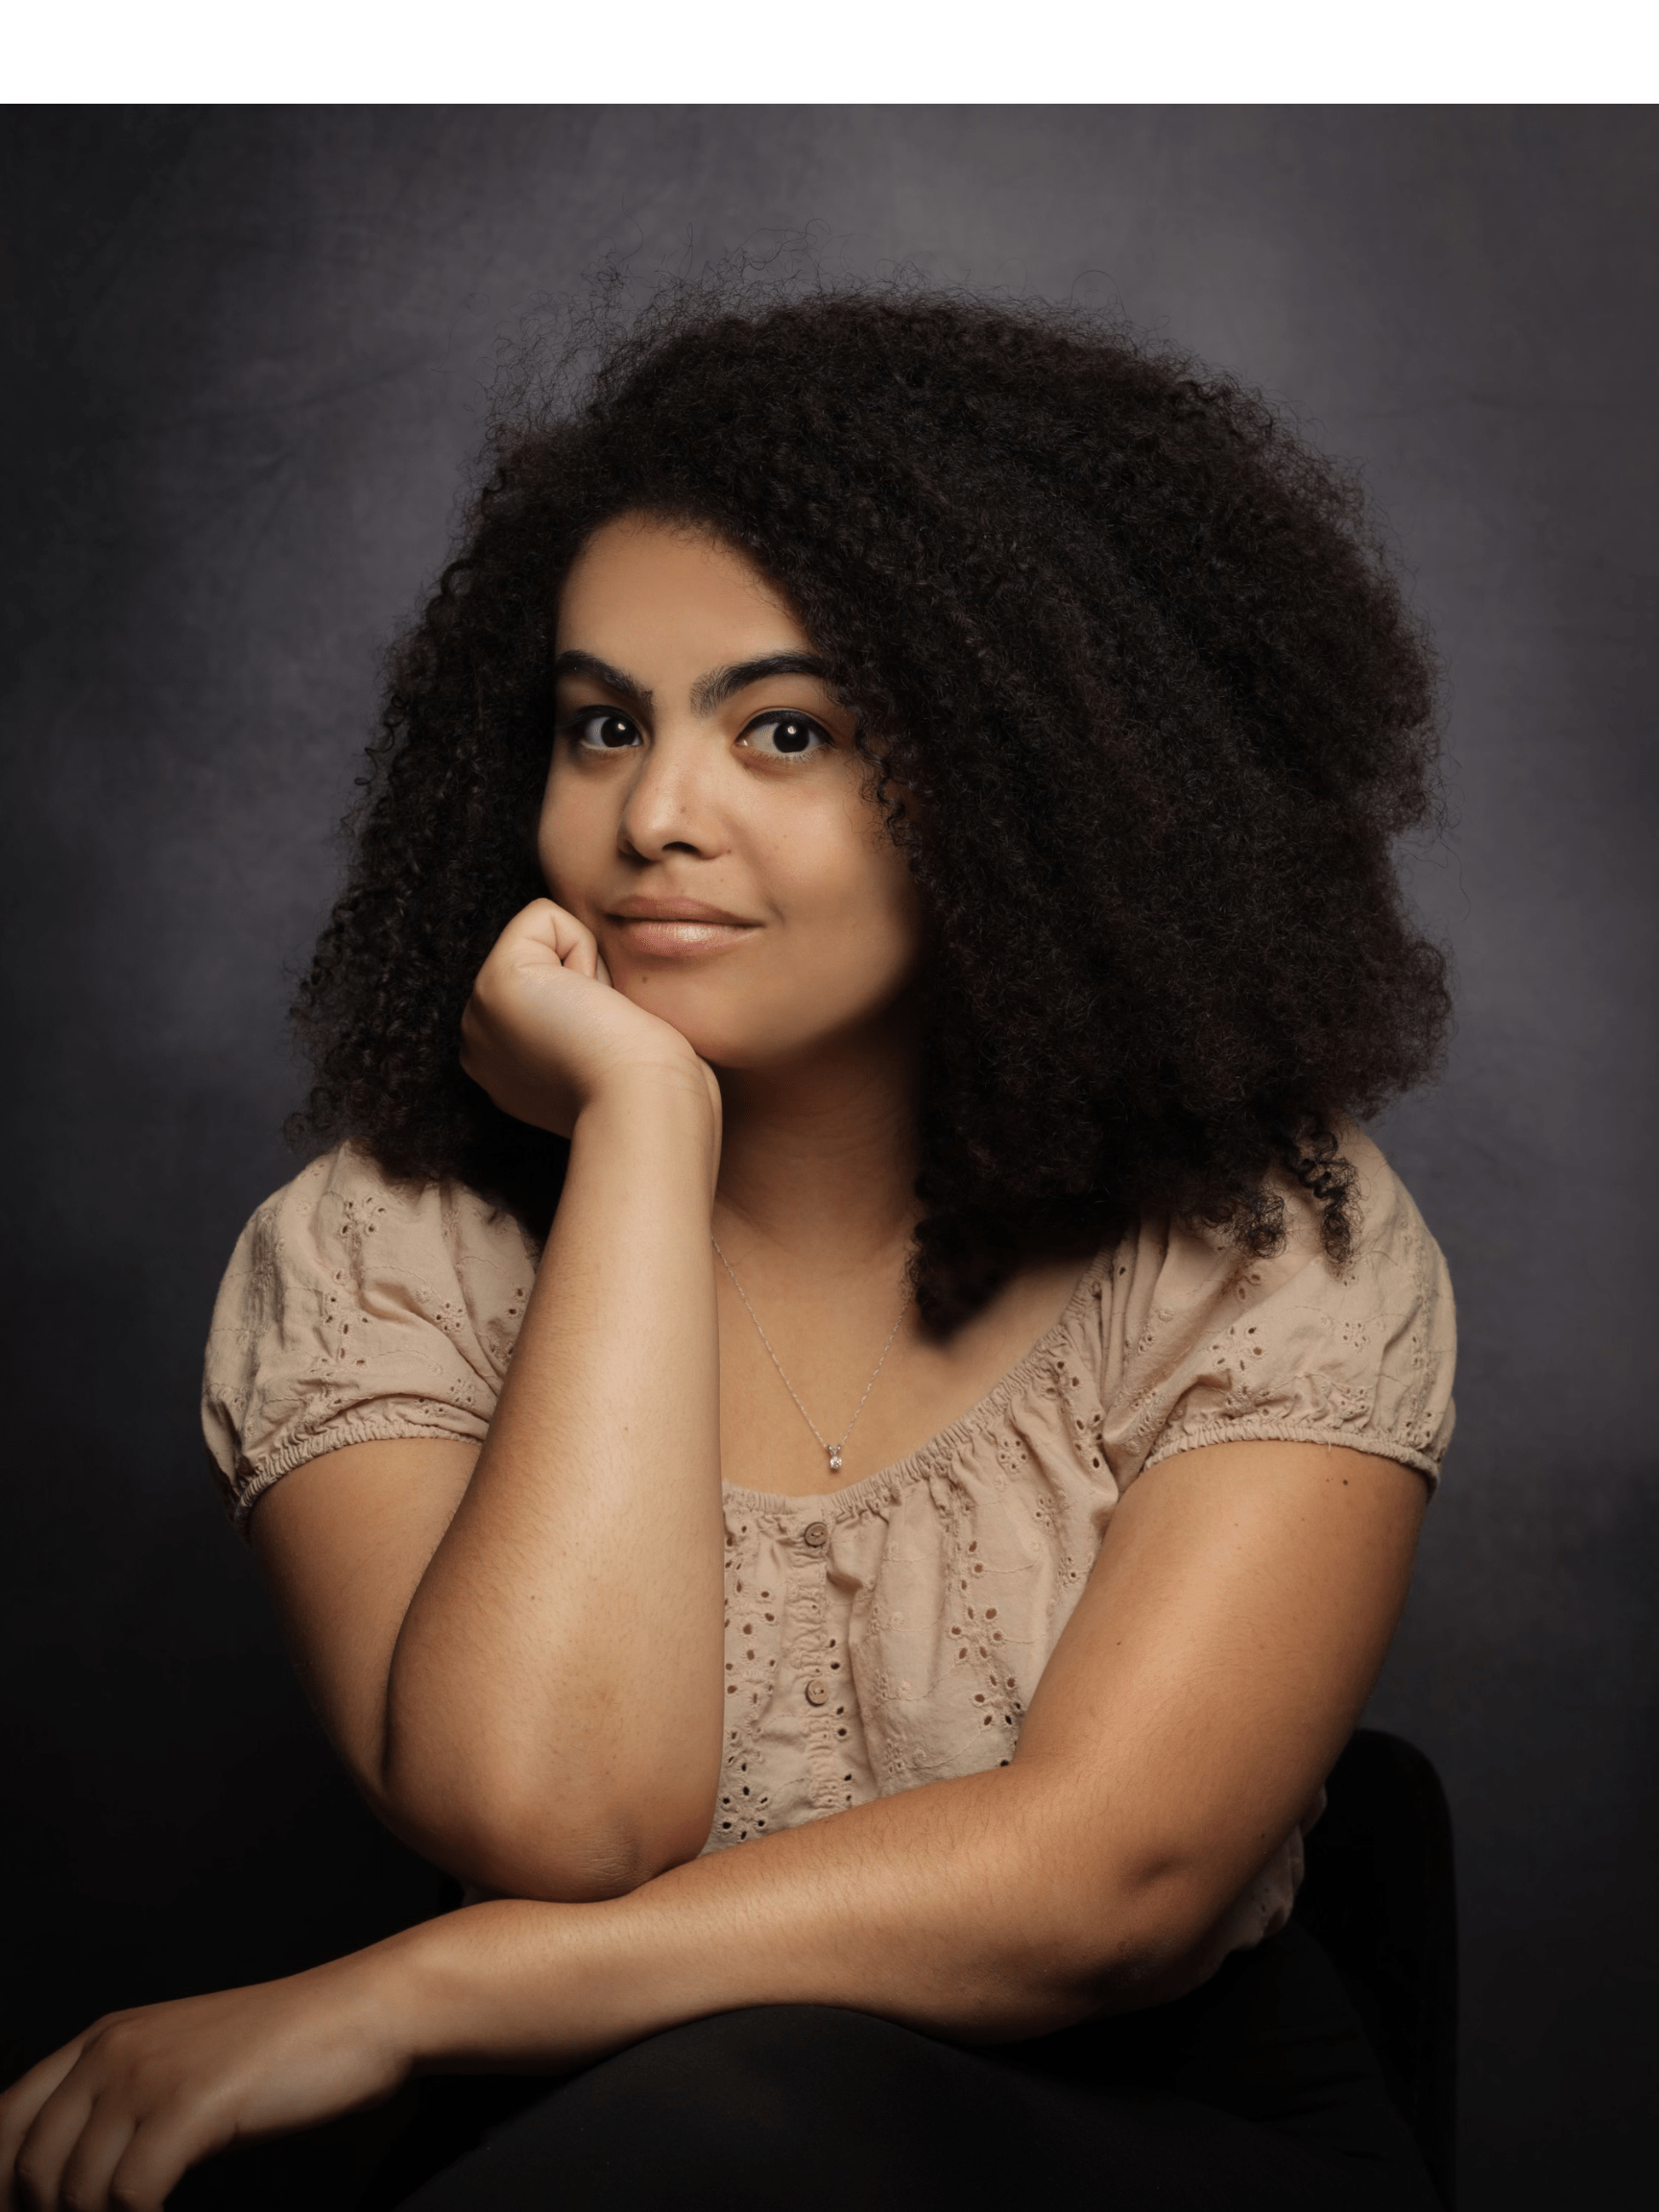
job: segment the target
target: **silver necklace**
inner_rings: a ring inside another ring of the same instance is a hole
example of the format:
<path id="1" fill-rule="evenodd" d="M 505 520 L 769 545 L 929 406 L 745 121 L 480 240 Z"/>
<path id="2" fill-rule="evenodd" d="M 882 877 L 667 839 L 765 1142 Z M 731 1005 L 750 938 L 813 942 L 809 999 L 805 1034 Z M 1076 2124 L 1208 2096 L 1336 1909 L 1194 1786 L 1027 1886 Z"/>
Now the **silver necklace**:
<path id="1" fill-rule="evenodd" d="M 821 1432 L 793 1387 L 739 1280 L 712 1234 L 709 1241 L 744 1306 L 784 1386 L 818 1443 L 828 1455 L 829 1471 L 833 1475 L 841 1473 L 843 1451 L 870 1395 L 907 1311 L 912 1296 L 908 1286 L 899 1315 L 840 1441 L 831 1444 Z"/>

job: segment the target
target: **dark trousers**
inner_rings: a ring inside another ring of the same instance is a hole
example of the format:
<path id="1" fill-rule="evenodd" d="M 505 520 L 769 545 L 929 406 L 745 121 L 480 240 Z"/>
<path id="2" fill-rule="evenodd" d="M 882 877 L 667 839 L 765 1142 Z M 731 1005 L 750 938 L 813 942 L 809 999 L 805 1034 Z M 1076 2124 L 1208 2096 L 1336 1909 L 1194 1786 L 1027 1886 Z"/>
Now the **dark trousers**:
<path id="1" fill-rule="evenodd" d="M 859 2012 L 805 2005 L 747 2009 L 663 2032 L 559 2084 L 427 2082 L 427 2108 L 403 2148 L 403 2173 L 370 2203 L 404 2203 L 414 2212 L 729 2212 L 733 2204 L 838 2212 L 859 2203 L 920 2212 L 1073 2203 L 1137 2212 L 1437 2212 L 1438 2201 L 1334 1968 L 1308 1932 L 1295 1926 L 1227 1963 L 1208 1985 L 1176 2003 L 1015 2045 L 968 2050 Z M 456 2158 L 455 2111 L 487 2114 L 491 2103 L 532 2101 Z"/>

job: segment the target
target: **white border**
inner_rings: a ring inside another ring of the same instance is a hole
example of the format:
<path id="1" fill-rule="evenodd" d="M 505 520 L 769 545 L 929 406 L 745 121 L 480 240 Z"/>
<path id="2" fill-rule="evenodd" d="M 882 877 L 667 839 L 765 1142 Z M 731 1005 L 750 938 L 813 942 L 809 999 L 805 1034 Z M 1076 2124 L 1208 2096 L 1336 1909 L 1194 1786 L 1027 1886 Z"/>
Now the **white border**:
<path id="1" fill-rule="evenodd" d="M 8 29 L 3 95 L 11 104 L 322 104 L 889 105 L 1647 103 L 1659 91 L 1654 10 L 1635 0 L 1586 0 L 1571 10 L 1526 0 L 491 0 L 471 6 L 422 0 L 252 0 L 232 10 L 222 0 L 67 0 L 13 18 Z"/>

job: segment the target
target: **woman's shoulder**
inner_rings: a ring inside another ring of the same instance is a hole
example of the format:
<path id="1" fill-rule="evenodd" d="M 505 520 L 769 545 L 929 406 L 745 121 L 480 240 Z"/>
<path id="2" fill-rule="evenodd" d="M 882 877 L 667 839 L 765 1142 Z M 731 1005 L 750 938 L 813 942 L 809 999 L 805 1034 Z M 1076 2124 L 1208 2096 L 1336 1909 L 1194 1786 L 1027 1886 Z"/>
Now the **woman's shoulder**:
<path id="1" fill-rule="evenodd" d="M 1226 1299 L 1245 1306 L 1264 1302 L 1294 1283 L 1325 1306 L 1357 1307 L 1379 1301 L 1450 1297 L 1444 1259 L 1409 1191 L 1374 1141 L 1358 1124 L 1343 1121 L 1337 1128 L 1338 1158 L 1353 1173 L 1343 1205 L 1350 1230 L 1346 1252 L 1336 1257 L 1326 1248 L 1322 1202 L 1286 1170 L 1274 1168 L 1266 1187 L 1281 1208 L 1282 1236 L 1275 1251 L 1260 1256 L 1243 1251 L 1226 1230 L 1159 1214 L 1145 1215 L 1101 1265 L 1108 1279 L 1156 1289 L 1156 1309 L 1171 1319 L 1175 1310 Z"/>
<path id="2" fill-rule="evenodd" d="M 1446 1263 L 1413 1199 L 1374 1141 L 1352 1122 L 1337 1131 L 1340 1156 L 1355 1172 L 1346 1206 L 1352 1231 L 1346 1254 L 1334 1258 L 1325 1248 L 1319 1201 L 1287 1173 L 1275 1174 L 1270 1187 L 1283 1205 L 1284 1236 L 1279 1250 L 1262 1257 L 1242 1252 L 1222 1231 L 1149 1216 L 1104 1263 L 1102 1362 L 1109 1376 L 1118 1481 L 1172 1452 L 1210 1442 L 1262 1439 L 1339 1441 L 1407 1461 L 1432 1478 L 1451 1435 L 1456 1319 Z"/>
<path id="3" fill-rule="evenodd" d="M 525 1267 L 535 1265 L 538 1248 L 520 1222 L 507 1211 L 454 1178 L 421 1179 L 394 1176 L 362 1142 L 349 1139 L 317 1157 L 257 1208 L 238 1238 L 227 1281 L 243 1272 L 276 1288 L 286 1274 L 324 1272 L 358 1280 L 406 1267 L 423 1275 L 437 1268 L 481 1284 L 504 1272 L 523 1284 L 516 1297 L 526 1296 Z"/>
<path id="4" fill-rule="evenodd" d="M 514 1216 L 453 1179 L 421 1182 L 392 1176 L 362 1145 L 348 1142 L 318 1157 L 257 1209 L 236 1243 L 216 1300 L 204 1360 L 203 1417 L 209 1449 L 242 1515 L 261 1487 L 302 1459 L 351 1442 L 401 1435 L 481 1438 L 514 1347 L 538 1260 L 534 1242 Z"/>

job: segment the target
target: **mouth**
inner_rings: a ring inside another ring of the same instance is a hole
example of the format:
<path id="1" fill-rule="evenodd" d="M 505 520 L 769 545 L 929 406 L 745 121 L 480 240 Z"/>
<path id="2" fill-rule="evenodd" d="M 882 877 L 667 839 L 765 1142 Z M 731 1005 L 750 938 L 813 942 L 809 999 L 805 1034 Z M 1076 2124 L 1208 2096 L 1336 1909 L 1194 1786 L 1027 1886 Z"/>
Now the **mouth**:
<path id="1" fill-rule="evenodd" d="M 653 899 L 633 896 L 606 915 L 622 947 L 638 958 L 685 958 L 725 950 L 754 934 L 759 926 L 704 902 L 684 898 Z"/>

